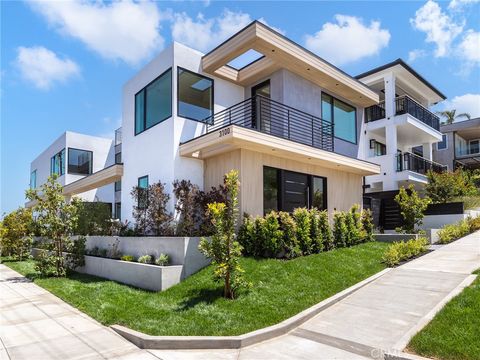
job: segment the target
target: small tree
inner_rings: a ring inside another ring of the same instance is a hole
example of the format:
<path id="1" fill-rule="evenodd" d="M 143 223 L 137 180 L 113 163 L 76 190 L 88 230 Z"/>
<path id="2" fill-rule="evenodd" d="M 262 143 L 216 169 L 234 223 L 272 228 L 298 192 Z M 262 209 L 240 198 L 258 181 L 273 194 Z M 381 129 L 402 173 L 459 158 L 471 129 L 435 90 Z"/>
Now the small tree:
<path id="1" fill-rule="evenodd" d="M 363 209 L 361 215 L 361 223 L 363 232 L 364 240 L 369 242 L 374 240 L 373 231 L 374 233 L 374 227 L 372 211 L 369 209 Z"/>
<path id="2" fill-rule="evenodd" d="M 445 172 L 439 173 L 431 171 L 427 173 L 428 182 L 425 189 L 427 196 L 431 199 L 433 203 L 446 203 L 450 201 L 455 197 L 475 195 L 478 193 L 475 184 L 475 177 L 462 169 L 458 169 L 453 172 Z"/>
<path id="3" fill-rule="evenodd" d="M 230 299 L 234 299 L 238 288 L 244 283 L 242 279 L 243 270 L 239 264 L 239 259 L 242 251 L 242 247 L 237 241 L 235 232 L 238 218 L 238 198 L 239 188 L 238 171 L 233 170 L 225 175 L 224 180 L 227 196 L 226 203 L 220 203 L 216 202 L 208 204 L 208 211 L 212 219 L 214 230 L 210 240 L 202 237 L 199 247 L 200 251 L 207 257 L 211 259 L 215 269 L 214 274 L 216 280 L 224 282 L 224 297 Z"/>
<path id="4" fill-rule="evenodd" d="M 62 253 L 67 252 L 71 249 L 72 243 L 70 237 L 77 224 L 78 200 L 74 198 L 68 203 L 63 195 L 63 188 L 57 181 L 58 176 L 55 174 L 48 178 L 47 182 L 40 187 L 40 191 L 33 189 L 27 190 L 26 195 L 29 200 L 37 202 L 32 211 L 36 214 L 36 221 L 39 227 L 40 233 L 48 242 L 47 250 L 43 252 L 37 264 L 37 269 L 44 275 L 65 276 L 68 264 Z M 78 254 L 81 260 L 76 262 L 76 264 L 82 264 L 83 254 Z"/>
<path id="5" fill-rule="evenodd" d="M 22 260 L 29 255 L 32 243 L 32 235 L 34 227 L 32 217 L 32 209 L 20 208 L 5 216 L 1 222 L 0 220 L 0 252 L 2 255 L 13 256 L 20 260 Z"/>
<path id="6" fill-rule="evenodd" d="M 402 216 L 404 220 L 402 227 L 397 229 L 397 232 L 410 233 L 415 233 L 415 228 L 421 225 L 423 221 L 425 211 L 431 202 L 430 198 L 421 198 L 415 190 L 413 183 L 408 187 L 408 191 L 403 187 L 400 188 L 399 192 L 394 198 L 400 207 Z"/>
<path id="7" fill-rule="evenodd" d="M 175 180 L 173 183 L 173 192 L 176 199 L 175 209 L 178 213 L 179 218 L 177 224 L 176 234 L 183 236 L 192 236 L 198 234 L 199 218 L 201 216 L 197 213 L 202 211 L 201 205 L 196 202 L 199 193 L 199 189 L 197 185 L 191 183 L 190 180 Z"/>

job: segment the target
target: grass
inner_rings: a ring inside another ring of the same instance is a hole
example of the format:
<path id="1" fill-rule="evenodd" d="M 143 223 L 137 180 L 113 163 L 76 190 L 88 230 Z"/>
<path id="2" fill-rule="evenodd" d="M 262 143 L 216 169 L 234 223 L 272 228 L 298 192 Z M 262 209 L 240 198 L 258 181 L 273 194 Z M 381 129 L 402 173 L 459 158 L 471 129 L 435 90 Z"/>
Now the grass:
<path id="1" fill-rule="evenodd" d="M 467 210 L 475 209 L 480 208 L 480 195 L 473 195 L 471 196 L 457 197 L 451 200 L 453 201 L 450 202 L 463 202 L 464 204 L 464 209 Z"/>
<path id="2" fill-rule="evenodd" d="M 156 293 L 138 289 L 96 277 L 72 272 L 67 278 L 39 278 L 35 272 L 33 261 L 15 262 L 4 262 L 7 266 L 32 279 L 37 284 L 99 321 L 105 325 L 120 324 L 151 335 L 237 335 L 278 323 L 360 281 L 386 268 L 381 259 L 387 244 L 373 242 L 291 260 L 261 259 L 245 258 L 241 259 L 241 264 L 245 271 L 246 280 L 253 283 L 253 287 L 240 293 L 238 298 L 234 301 L 223 299 L 221 285 L 212 281 L 212 268 L 208 267 L 191 276 L 181 283 L 165 291 Z"/>
<path id="3" fill-rule="evenodd" d="M 419 355 L 448 360 L 476 360 L 480 359 L 480 343 L 479 339 L 480 321 L 480 276 L 467 288 L 466 288 L 443 308 L 425 328 L 413 337 L 408 348 Z M 480 275 L 480 269 L 474 272 Z"/>

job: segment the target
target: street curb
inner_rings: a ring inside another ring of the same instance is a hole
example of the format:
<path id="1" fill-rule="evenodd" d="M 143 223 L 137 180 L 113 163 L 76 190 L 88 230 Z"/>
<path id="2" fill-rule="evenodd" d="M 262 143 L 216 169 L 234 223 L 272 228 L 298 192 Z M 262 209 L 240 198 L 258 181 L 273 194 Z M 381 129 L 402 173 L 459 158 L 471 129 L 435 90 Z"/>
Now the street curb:
<path id="1" fill-rule="evenodd" d="M 248 346 L 286 334 L 318 314 L 322 311 L 331 306 L 392 270 L 392 268 L 387 268 L 356 284 L 340 292 L 285 320 L 278 324 L 237 336 L 154 336 L 145 334 L 125 327 L 120 325 L 112 325 L 111 328 L 119 334 L 142 349 L 232 349 L 236 349 Z"/>

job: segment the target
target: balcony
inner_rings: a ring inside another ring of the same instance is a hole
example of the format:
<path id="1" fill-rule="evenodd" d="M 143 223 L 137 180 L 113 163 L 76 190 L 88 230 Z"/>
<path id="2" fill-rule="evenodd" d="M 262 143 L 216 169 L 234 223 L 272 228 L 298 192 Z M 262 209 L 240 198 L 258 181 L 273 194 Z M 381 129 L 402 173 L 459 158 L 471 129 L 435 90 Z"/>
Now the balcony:
<path id="1" fill-rule="evenodd" d="M 414 154 L 406 152 L 402 154 L 397 154 L 396 158 L 397 164 L 397 172 L 406 171 L 410 171 L 424 175 L 425 175 L 430 171 L 439 172 L 443 172 L 447 170 L 447 166 L 436 163 Z"/>
<path id="2" fill-rule="evenodd" d="M 420 121 L 438 131 L 440 128 L 440 118 L 426 108 L 408 96 L 405 95 L 395 98 L 395 115 L 400 115 L 408 113 Z M 374 105 L 365 109 L 366 122 L 370 122 L 380 120 L 386 118 L 385 107 L 385 102 L 381 101 L 378 105 Z"/>
<path id="3" fill-rule="evenodd" d="M 203 120 L 207 125 L 207 133 L 213 132 L 230 125 L 234 125 L 253 130 L 320 149 L 330 151 L 334 151 L 334 134 L 333 123 L 262 96 L 257 95 L 211 116 Z"/>

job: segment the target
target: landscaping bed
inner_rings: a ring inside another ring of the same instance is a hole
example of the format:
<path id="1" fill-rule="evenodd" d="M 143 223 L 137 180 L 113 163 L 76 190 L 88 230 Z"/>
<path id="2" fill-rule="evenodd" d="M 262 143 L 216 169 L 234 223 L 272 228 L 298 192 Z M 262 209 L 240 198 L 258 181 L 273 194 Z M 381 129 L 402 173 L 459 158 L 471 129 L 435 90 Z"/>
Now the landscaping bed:
<path id="1" fill-rule="evenodd" d="M 447 304 L 434 318 L 425 328 L 413 337 L 408 346 L 408 350 L 427 357 L 449 360 L 475 360 L 480 359 L 480 344 L 479 340 L 480 318 L 480 276 L 475 281 Z M 480 274 L 478 270 L 474 273 Z"/>
<path id="2" fill-rule="evenodd" d="M 371 242 L 354 246 L 289 260 L 242 258 L 239 263 L 245 270 L 245 278 L 254 285 L 248 290 L 242 290 L 236 300 L 228 300 L 222 297 L 222 285 L 213 281 L 211 265 L 200 271 L 179 284 L 161 293 L 155 293 L 134 288 L 111 281 L 79 273 L 72 273 L 65 278 L 38 278 L 32 261 L 16 262 L 5 262 L 6 265 L 32 279 L 41 286 L 105 325 L 119 324 L 135 330 L 154 335 L 238 335 L 278 323 L 384 269 L 382 256 L 388 244 Z"/>

